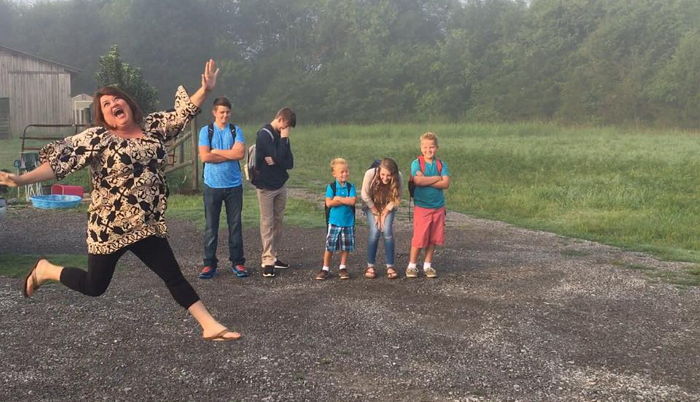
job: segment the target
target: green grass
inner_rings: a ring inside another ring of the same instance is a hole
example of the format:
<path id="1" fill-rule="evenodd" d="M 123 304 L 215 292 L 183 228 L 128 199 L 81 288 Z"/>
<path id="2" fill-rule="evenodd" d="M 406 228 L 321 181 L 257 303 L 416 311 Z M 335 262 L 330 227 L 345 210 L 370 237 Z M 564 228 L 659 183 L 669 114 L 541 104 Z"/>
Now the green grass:
<path id="1" fill-rule="evenodd" d="M 36 263 L 37 255 L 9 254 L 0 254 L 0 276 L 19 278 L 23 277 L 27 273 L 28 269 Z M 70 266 L 83 268 L 87 266 L 87 255 L 73 255 L 61 254 L 59 255 L 45 255 L 52 263 L 64 266 Z"/>
<path id="2" fill-rule="evenodd" d="M 169 197 L 166 219 L 180 219 L 194 222 L 198 229 L 203 230 L 205 226 L 203 203 L 202 195 L 186 195 L 174 194 Z M 285 216 L 285 224 L 299 227 L 314 228 L 325 226 L 325 217 L 319 205 L 305 200 L 288 198 Z M 255 191 L 252 186 L 246 184 L 244 194 L 242 219 L 244 227 L 259 227 L 259 210 Z M 226 227 L 226 221 L 225 208 L 221 208 L 220 227 Z"/>
<path id="3" fill-rule="evenodd" d="M 388 156 L 395 158 L 404 174 L 408 173 L 409 163 L 418 153 L 418 135 L 427 130 L 436 132 L 440 139 L 439 156 L 448 163 L 453 184 L 446 194 L 448 209 L 476 216 L 504 221 L 521 226 L 653 253 L 661 258 L 700 262 L 700 195 L 698 190 L 700 182 L 700 134 L 688 132 L 613 128 L 569 128 L 537 123 L 518 124 L 403 124 L 300 126 L 291 133 L 296 166 L 291 173 L 290 184 L 319 194 L 331 179 L 328 164 L 331 158 L 341 156 L 349 160 L 352 182 L 359 186 L 362 174 L 373 159 Z M 322 213 L 316 205 L 307 201 L 290 199 L 286 218 L 289 225 L 323 226 Z M 194 220 L 201 228 L 204 223 L 200 197 L 171 196 L 168 216 Z M 257 211 L 254 193 L 248 189 L 245 194 L 244 219 L 246 224 L 257 225 Z M 0 141 L 0 168 L 10 166 L 15 154 L 7 151 L 13 141 Z M 246 126 L 244 130 L 248 143 L 253 142 L 256 127 Z"/>
<path id="4" fill-rule="evenodd" d="M 452 183 L 447 193 L 447 208 L 476 216 L 505 221 L 518 225 L 653 253 L 662 258 L 700 262 L 700 195 L 698 191 L 700 180 L 700 134 L 675 131 L 635 131 L 613 128 L 565 128 L 553 125 L 531 124 L 396 125 L 301 127 L 292 133 L 295 156 L 295 167 L 291 182 L 318 191 L 330 178 L 328 160 L 340 155 L 350 161 L 351 180 L 358 184 L 362 174 L 373 159 L 388 156 L 395 158 L 404 174 L 408 173 L 409 163 L 418 153 L 418 135 L 427 130 L 436 132 L 440 140 L 439 157 L 448 162 Z"/>

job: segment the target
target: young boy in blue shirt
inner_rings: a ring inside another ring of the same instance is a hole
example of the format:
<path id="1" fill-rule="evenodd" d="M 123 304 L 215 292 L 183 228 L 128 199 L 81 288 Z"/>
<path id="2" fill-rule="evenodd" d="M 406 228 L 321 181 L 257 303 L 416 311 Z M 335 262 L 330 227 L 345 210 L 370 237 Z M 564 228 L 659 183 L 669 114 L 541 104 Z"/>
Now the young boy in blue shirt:
<path id="1" fill-rule="evenodd" d="M 348 182 L 349 170 L 347 161 L 342 158 L 335 158 L 330 163 L 332 174 L 336 181 L 326 186 L 325 204 L 328 209 L 327 215 L 328 219 L 328 229 L 326 239 L 326 248 L 323 259 L 323 266 L 316 276 L 315 280 L 324 280 L 328 278 L 333 252 L 340 251 L 340 258 L 339 275 L 340 279 L 350 279 L 346 265 L 349 252 L 354 251 L 355 241 L 354 230 L 356 193 L 355 186 Z"/>
<path id="2" fill-rule="evenodd" d="M 444 245 L 445 209 L 445 203 L 444 190 L 448 189 L 450 184 L 450 175 L 447 163 L 437 158 L 438 144 L 438 136 L 431 132 L 427 132 L 420 136 L 420 145 L 421 155 L 411 163 L 411 181 L 416 185 L 413 197 L 415 202 L 413 232 L 409 257 L 409 262 L 406 272 L 406 278 L 416 278 L 418 274 L 417 262 L 421 249 L 425 249 L 423 272 L 427 278 L 437 278 L 437 270 L 431 265 L 436 246 Z"/>

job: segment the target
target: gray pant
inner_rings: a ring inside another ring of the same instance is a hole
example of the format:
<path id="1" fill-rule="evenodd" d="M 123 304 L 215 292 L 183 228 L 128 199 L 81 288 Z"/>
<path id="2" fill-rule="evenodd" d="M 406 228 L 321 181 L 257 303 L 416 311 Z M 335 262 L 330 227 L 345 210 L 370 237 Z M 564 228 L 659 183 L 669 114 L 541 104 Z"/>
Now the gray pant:
<path id="1" fill-rule="evenodd" d="M 262 265 L 273 265 L 277 257 L 277 249 L 280 245 L 283 223 L 284 211 L 286 206 L 287 196 L 287 187 L 285 183 L 281 188 L 275 190 L 257 189 L 257 195 L 260 211 L 260 229 L 262 252 Z"/>

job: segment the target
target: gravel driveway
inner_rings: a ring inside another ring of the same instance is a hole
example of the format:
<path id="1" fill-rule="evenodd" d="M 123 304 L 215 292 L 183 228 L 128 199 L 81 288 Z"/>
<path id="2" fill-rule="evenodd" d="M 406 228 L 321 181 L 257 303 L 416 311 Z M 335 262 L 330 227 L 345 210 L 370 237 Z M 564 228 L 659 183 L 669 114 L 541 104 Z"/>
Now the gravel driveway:
<path id="1" fill-rule="evenodd" d="M 358 225 L 358 251 L 350 256 L 352 280 L 313 281 L 323 250 L 324 230 L 287 228 L 281 258 L 293 265 L 273 279 L 262 278 L 258 269 L 250 278 L 239 279 L 226 270 L 209 282 L 196 279 L 202 235 L 188 222 L 169 220 L 170 240 L 186 275 L 216 317 L 245 335 L 239 342 L 211 343 L 202 341 L 196 324 L 171 298 L 157 277 L 131 256 L 125 258 L 105 296 L 90 299 L 57 285 L 44 286 L 31 301 L 20 298 L 17 279 L 0 277 L 0 397 L 1 401 L 38 399 L 189 400 L 700 400 L 700 288 L 683 289 L 649 280 L 642 272 L 627 267 L 647 267 L 662 271 L 680 270 L 684 264 L 658 261 L 646 255 L 546 233 L 520 229 L 502 223 L 465 217 L 449 222 L 446 246 L 435 255 L 439 279 L 365 280 L 359 276 L 364 263 L 366 229 Z M 83 212 L 12 210 L 0 224 L 0 253 L 85 253 Z M 244 231 L 249 268 L 258 265 L 260 245 L 256 228 Z M 398 225 L 398 267 L 405 268 L 410 233 L 406 225 Z M 227 257 L 219 246 L 219 258 Z"/>

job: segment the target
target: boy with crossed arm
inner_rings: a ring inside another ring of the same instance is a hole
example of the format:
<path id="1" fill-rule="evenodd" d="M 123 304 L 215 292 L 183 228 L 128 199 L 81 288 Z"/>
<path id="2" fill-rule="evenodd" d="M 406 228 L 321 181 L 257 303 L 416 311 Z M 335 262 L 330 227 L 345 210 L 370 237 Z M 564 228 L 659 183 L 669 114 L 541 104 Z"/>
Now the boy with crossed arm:
<path id="1" fill-rule="evenodd" d="M 437 158 L 438 142 L 437 136 L 431 132 L 427 132 L 420 136 L 420 145 L 421 155 L 411 163 L 411 181 L 415 183 L 414 202 L 414 218 L 413 233 L 409 258 L 409 262 L 406 272 L 406 278 L 414 278 L 418 276 L 417 262 L 421 249 L 425 249 L 425 256 L 423 269 L 426 277 L 431 278 L 437 277 L 437 270 L 431 265 L 436 245 L 444 245 L 445 209 L 444 190 L 448 189 L 450 184 L 449 171 L 446 163 Z"/>

